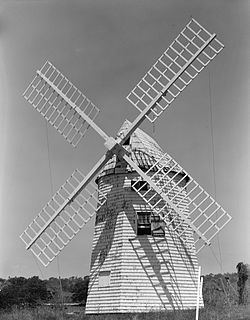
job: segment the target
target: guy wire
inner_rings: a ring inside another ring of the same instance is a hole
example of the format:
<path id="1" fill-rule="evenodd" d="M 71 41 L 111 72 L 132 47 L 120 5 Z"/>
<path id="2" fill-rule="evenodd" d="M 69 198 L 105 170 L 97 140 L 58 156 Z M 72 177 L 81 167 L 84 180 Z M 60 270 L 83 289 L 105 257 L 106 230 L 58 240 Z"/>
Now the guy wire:
<path id="1" fill-rule="evenodd" d="M 51 192 L 51 196 L 52 198 L 54 193 L 53 182 L 52 176 L 51 161 L 50 150 L 49 146 L 49 142 L 48 127 L 47 122 L 45 119 L 46 129 L 46 136 L 47 146 L 48 160 L 49 168 L 50 184 Z M 62 311 L 63 311 L 63 307 L 64 303 L 63 298 L 63 294 L 61 278 L 60 270 L 59 265 L 59 259 L 57 255 L 57 268 L 59 284 L 60 291 L 60 295 L 62 307 Z M 62 315 L 62 320 L 63 318 L 63 313 Z"/>
<path id="2" fill-rule="evenodd" d="M 215 201 L 217 196 L 216 179 L 215 160 L 215 151 L 214 138 L 213 121 L 212 102 L 211 80 L 210 72 L 208 72 L 209 78 L 209 96 L 210 114 L 210 131 L 211 135 L 212 153 L 212 163 L 213 177 L 214 193 Z M 222 263 L 222 258 L 220 242 L 219 236 L 217 233 L 217 237 L 216 235 L 218 245 L 220 260 L 220 268 L 221 274 L 223 270 Z M 216 259 L 218 262 L 217 258 Z"/>

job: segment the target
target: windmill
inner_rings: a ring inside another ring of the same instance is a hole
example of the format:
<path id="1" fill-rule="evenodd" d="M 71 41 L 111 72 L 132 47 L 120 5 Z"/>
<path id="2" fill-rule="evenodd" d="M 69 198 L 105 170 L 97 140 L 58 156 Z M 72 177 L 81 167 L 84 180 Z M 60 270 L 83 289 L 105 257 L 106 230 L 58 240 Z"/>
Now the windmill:
<path id="1" fill-rule="evenodd" d="M 96 214 L 95 230 L 91 263 L 90 285 L 86 309 L 87 313 L 135 312 L 162 308 L 167 309 L 195 307 L 196 301 L 198 266 L 197 253 L 205 246 L 210 245 L 212 238 L 232 219 L 219 204 L 168 154 L 163 152 L 156 142 L 138 127 L 146 118 L 153 123 L 188 85 L 223 48 L 223 44 L 196 21 L 192 19 L 184 28 L 167 49 L 130 93 L 127 98 L 140 113 L 133 122 L 125 121 L 115 139 L 110 136 L 96 124 L 95 119 L 100 110 L 58 70 L 48 60 L 37 73 L 35 77 L 24 93 L 24 97 L 71 144 L 76 147 L 90 126 L 104 139 L 104 145 L 108 150 L 85 176 L 76 169 L 20 236 L 29 250 L 46 266 L 54 259 L 92 217 Z M 96 185 L 92 182 L 95 178 Z"/>

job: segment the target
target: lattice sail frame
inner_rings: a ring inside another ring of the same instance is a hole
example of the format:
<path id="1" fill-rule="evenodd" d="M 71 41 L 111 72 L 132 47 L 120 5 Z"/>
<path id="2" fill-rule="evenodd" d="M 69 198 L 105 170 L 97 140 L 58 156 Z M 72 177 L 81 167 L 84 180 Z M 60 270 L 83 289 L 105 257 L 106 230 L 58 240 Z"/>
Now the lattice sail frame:
<path id="1" fill-rule="evenodd" d="M 137 109 L 141 112 L 150 106 L 154 106 L 146 116 L 150 122 L 154 122 L 161 114 L 190 83 L 215 57 L 225 46 L 217 39 L 215 34 L 211 34 L 195 20 L 193 18 L 179 34 L 168 48 L 129 94 L 127 98 L 132 104 Z"/>
<path id="2" fill-rule="evenodd" d="M 94 215 L 100 206 L 102 206 L 106 200 L 106 198 L 104 194 L 100 192 L 95 185 L 89 182 L 88 187 L 82 190 L 71 200 L 71 196 L 79 186 L 85 177 L 79 170 L 75 170 L 73 173 L 60 188 L 52 198 L 20 236 L 28 249 L 30 248 L 33 253 L 45 267 L 47 266 L 74 237 L 81 229 Z M 57 216 L 57 211 L 61 212 Z"/>
<path id="3" fill-rule="evenodd" d="M 158 202 L 155 208 L 150 201 L 148 203 L 163 217 L 163 211 L 167 209 L 173 213 L 173 218 L 169 215 L 172 226 L 184 218 L 185 224 L 181 223 L 182 231 L 178 228 L 174 228 L 187 243 L 194 229 L 207 245 L 208 241 L 192 223 L 186 217 L 187 212 L 181 214 L 182 218 L 178 217 L 174 209 L 168 209 L 169 204 L 174 205 L 163 194 L 166 201 L 162 200 L 162 193 L 170 186 L 165 186 L 163 191 L 159 190 L 156 180 L 151 179 L 151 168 L 146 176 L 135 163 L 124 152 L 122 145 L 143 121 L 146 117 L 153 123 L 156 119 L 210 61 L 222 50 L 223 46 L 217 39 L 193 19 L 192 19 L 171 45 L 128 96 L 128 100 L 141 112 L 132 124 L 122 139 L 118 137 L 114 139 L 110 137 L 100 128 L 93 121 L 100 110 L 48 61 L 44 65 L 37 73 L 35 77 L 23 95 L 32 106 L 74 146 L 78 144 L 90 125 L 95 130 L 105 139 L 105 145 L 109 150 L 96 164 L 85 177 L 78 171 L 74 172 L 71 176 L 23 233 L 21 237 L 25 244 L 27 249 L 31 249 L 43 265 L 47 266 L 59 253 L 82 227 L 94 214 L 97 209 L 91 204 L 91 210 L 84 210 L 89 201 L 95 199 L 99 206 L 103 204 L 105 200 L 103 196 L 98 200 L 96 188 L 90 185 L 90 192 L 85 188 L 98 173 L 115 152 L 120 152 L 129 165 L 135 169 L 140 175 L 150 183 L 152 192 L 158 195 L 154 197 Z M 76 180 L 76 189 L 71 194 L 61 194 L 60 190 L 64 190 L 71 178 Z M 90 196 L 83 203 L 79 202 L 82 194 L 86 193 Z M 79 214 L 80 210 L 84 211 L 84 215 Z M 169 59 L 169 64 L 163 59 Z M 80 177 L 76 178 L 79 173 Z"/>
<path id="4" fill-rule="evenodd" d="M 206 245 L 210 245 L 210 242 L 219 231 L 231 220 L 231 216 L 191 177 L 170 155 L 164 154 L 162 157 L 154 161 L 154 165 L 151 166 L 146 173 L 154 185 L 158 187 L 161 193 L 168 197 L 170 205 L 163 200 L 160 193 L 155 191 L 154 187 L 150 183 L 148 191 L 142 191 L 144 183 L 140 188 L 134 186 L 139 181 L 144 179 L 142 178 L 138 179 L 132 186 L 135 191 L 139 194 L 155 213 L 159 214 L 166 224 L 166 226 L 171 228 L 176 232 L 183 242 L 195 247 L 197 253 Z M 171 203 L 178 208 L 179 213 L 171 207 Z M 185 221 L 180 215 L 181 214 L 185 215 L 189 222 Z M 206 240 L 202 239 L 197 232 L 197 230 L 203 235 Z M 194 243 L 193 240 L 193 232 L 194 234 Z"/>
<path id="5" fill-rule="evenodd" d="M 93 121 L 99 112 L 98 108 L 57 69 L 47 60 L 40 70 L 38 70 L 35 77 L 23 94 L 24 98 L 62 135 L 72 145 L 76 147 L 86 132 L 89 127 L 89 123 L 82 116 L 77 110 L 78 107 L 84 114 L 88 118 Z"/>

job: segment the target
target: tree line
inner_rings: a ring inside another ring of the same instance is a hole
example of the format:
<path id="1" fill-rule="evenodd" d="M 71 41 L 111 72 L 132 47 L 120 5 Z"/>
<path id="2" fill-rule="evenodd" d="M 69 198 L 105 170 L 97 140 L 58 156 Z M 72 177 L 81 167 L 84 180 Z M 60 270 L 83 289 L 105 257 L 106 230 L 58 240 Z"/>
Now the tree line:
<path id="1" fill-rule="evenodd" d="M 79 303 L 84 306 L 86 303 L 89 279 L 87 275 L 83 278 L 79 277 L 73 277 L 62 279 L 52 277 L 47 280 L 42 280 L 37 276 L 30 277 L 32 278 L 16 277 L 5 279 L 0 279 L 0 309 L 6 309 L 15 306 L 21 307 L 24 306 L 34 307 L 40 304 L 49 303 L 53 304 L 62 303 Z"/>

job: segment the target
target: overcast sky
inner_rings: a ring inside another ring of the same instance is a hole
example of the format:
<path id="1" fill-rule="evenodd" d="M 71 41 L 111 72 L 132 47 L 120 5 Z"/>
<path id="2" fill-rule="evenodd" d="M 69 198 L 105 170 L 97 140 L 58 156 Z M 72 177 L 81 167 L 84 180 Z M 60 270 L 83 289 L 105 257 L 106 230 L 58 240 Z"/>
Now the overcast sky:
<path id="1" fill-rule="evenodd" d="M 186 24 L 192 16 L 213 33 L 225 44 L 225 48 L 192 83 L 160 118 L 155 125 L 155 129 L 147 122 L 141 127 L 154 137 L 164 150 L 170 154 L 232 215 L 233 219 L 213 242 L 212 247 L 204 249 L 198 258 L 204 274 L 221 272 L 220 262 L 223 272 L 234 272 L 236 264 L 241 261 L 250 262 L 249 175 L 250 154 L 249 149 L 249 47 L 249 12 L 250 2 L 242 0 L 153 0 L 95 0 L 3 1 L 0 10 L 0 131 L 1 143 L 0 166 L 0 277 L 38 275 L 45 278 L 58 275 L 58 269 L 63 277 L 88 275 L 89 269 L 94 220 L 88 224 L 53 263 L 46 269 L 36 263 L 31 254 L 26 251 L 19 237 L 22 232 L 51 197 L 49 159 L 51 166 L 53 193 L 57 190 L 77 167 L 86 174 L 105 151 L 102 139 L 91 129 L 77 149 L 73 149 L 54 128 L 48 127 L 49 157 L 45 120 L 22 98 L 22 93 L 32 79 L 37 69 L 48 59 L 81 90 L 98 105 L 101 111 L 96 122 L 108 133 L 114 135 L 125 119 L 133 120 L 137 114 L 136 110 L 126 101 L 125 97 Z M 211 127 L 214 135 L 214 155 L 215 177 L 213 173 L 213 155 Z M 209 74 L 211 82 L 212 122 L 210 111 Z"/>

